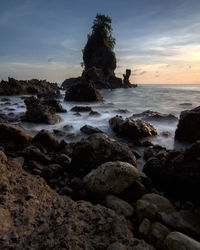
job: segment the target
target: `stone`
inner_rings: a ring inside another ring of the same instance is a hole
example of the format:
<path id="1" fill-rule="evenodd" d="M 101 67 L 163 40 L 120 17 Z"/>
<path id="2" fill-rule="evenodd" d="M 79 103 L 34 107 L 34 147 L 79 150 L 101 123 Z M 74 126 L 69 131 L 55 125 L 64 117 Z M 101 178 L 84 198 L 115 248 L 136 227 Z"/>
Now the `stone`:
<path id="1" fill-rule="evenodd" d="M 186 235 L 183 234 L 179 232 L 171 232 L 167 237 L 164 243 L 164 248 L 167 250 L 199 250 L 200 248 L 200 243 L 194 240 Z"/>
<path id="2" fill-rule="evenodd" d="M 158 214 L 158 209 L 156 205 L 144 200 L 140 200 L 140 198 L 136 203 L 136 215 L 139 221 L 141 221 L 145 218 L 148 218 L 150 220 L 154 220 L 156 216 L 157 212 Z"/>
<path id="3" fill-rule="evenodd" d="M 59 113 L 66 113 L 67 111 L 67 110 L 63 108 L 61 104 L 54 98 L 52 99 L 45 99 L 41 101 L 41 104 L 49 106 L 55 108 L 56 112 Z"/>
<path id="4" fill-rule="evenodd" d="M 92 110 L 92 108 L 88 106 L 75 106 L 69 111 L 78 112 L 91 112 Z"/>
<path id="5" fill-rule="evenodd" d="M 102 133 L 104 132 L 99 129 L 95 127 L 93 127 L 89 125 L 84 125 L 84 126 L 80 128 L 81 132 L 82 132 L 89 135 L 96 133 Z"/>
<path id="6" fill-rule="evenodd" d="M 107 162 L 101 165 L 96 169 L 93 169 L 89 174 L 84 177 L 84 183 L 85 183 L 88 190 L 96 194 L 104 196 L 110 194 L 120 194 L 126 188 L 130 186 L 141 174 L 138 169 L 129 163 L 125 162 L 116 161 L 114 162 Z"/>
<path id="7" fill-rule="evenodd" d="M 137 140 L 144 137 L 156 135 L 157 133 L 156 129 L 150 124 L 144 121 L 140 120 L 134 120 L 126 118 L 125 120 L 120 116 L 116 116 L 112 118 L 109 121 L 110 126 L 114 132 L 116 132 L 118 135 L 130 138 L 134 140 Z"/>
<path id="8" fill-rule="evenodd" d="M 167 214 L 171 212 L 173 212 L 175 211 L 175 207 L 173 205 L 168 199 L 163 196 L 153 193 L 149 193 L 144 195 L 139 199 L 142 200 L 146 201 L 157 206 L 158 210 L 158 212 L 162 213 L 166 213 Z"/>
<path id="9" fill-rule="evenodd" d="M 112 244 L 106 249 L 109 250 L 127 250 L 127 247 L 124 245 L 118 242 L 116 242 Z"/>
<path id="10" fill-rule="evenodd" d="M 30 145 L 31 142 L 33 138 L 33 134 L 21 127 L 21 126 L 9 124 L 7 123 L 0 123 L 0 142 L 2 146 L 12 147 L 17 148 L 21 148 L 25 146 L 26 145 Z"/>
<path id="11" fill-rule="evenodd" d="M 138 232 L 140 236 L 141 234 L 141 237 L 147 239 L 147 237 L 151 229 L 151 223 L 149 219 L 145 218 L 144 218 L 140 224 L 139 227 Z"/>
<path id="12" fill-rule="evenodd" d="M 91 169 L 96 168 L 103 163 L 110 161 L 118 161 L 128 162 L 135 166 L 136 166 L 136 159 L 129 147 L 125 144 L 120 143 L 104 134 L 100 133 L 98 134 L 94 134 L 88 137 L 88 138 L 76 143 L 73 147 L 73 151 L 71 156 L 74 169 L 80 167 L 80 166 L 88 173 Z"/>
<path id="13" fill-rule="evenodd" d="M 109 195 L 105 197 L 105 201 L 104 202 L 105 206 L 109 208 L 114 210 L 116 213 L 125 217 L 130 217 L 132 216 L 134 212 L 134 208 L 127 202 L 113 195 Z"/>
<path id="14" fill-rule="evenodd" d="M 69 101 L 86 102 L 103 102 L 104 100 L 100 93 L 99 93 L 91 83 L 87 82 L 82 82 L 78 84 L 69 88 L 65 95 L 65 101 Z"/>
<path id="15" fill-rule="evenodd" d="M 155 223 L 152 223 L 151 229 L 148 237 L 149 243 L 156 247 L 158 249 L 162 249 L 164 244 L 164 242 L 166 238 L 170 233 L 171 231 L 165 226 L 158 222 L 153 222 Z"/>
<path id="16" fill-rule="evenodd" d="M 58 150 L 59 146 L 59 142 L 58 141 L 55 137 L 54 134 L 49 132 L 49 131 L 42 129 L 41 131 L 36 134 L 32 142 L 33 144 L 39 148 L 44 151 L 53 151 Z"/>
<path id="17" fill-rule="evenodd" d="M 192 143 L 198 140 L 200 140 L 200 132 L 199 128 L 200 120 L 200 106 L 190 110 L 186 110 L 181 112 L 179 120 L 176 131 L 175 132 L 175 139 L 179 141 L 185 142 Z"/>

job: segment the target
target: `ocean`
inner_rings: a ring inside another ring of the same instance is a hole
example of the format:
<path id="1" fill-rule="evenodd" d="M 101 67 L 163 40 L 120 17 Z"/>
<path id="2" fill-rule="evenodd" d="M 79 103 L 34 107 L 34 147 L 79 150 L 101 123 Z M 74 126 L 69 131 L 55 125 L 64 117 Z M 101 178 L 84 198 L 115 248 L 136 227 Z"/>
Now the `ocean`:
<path id="1" fill-rule="evenodd" d="M 63 96 L 63 97 L 60 101 L 63 107 L 68 111 L 67 113 L 59 114 L 63 120 L 61 123 L 54 125 L 49 125 L 26 123 L 22 122 L 20 123 L 23 127 L 35 132 L 45 129 L 52 131 L 55 129 L 62 130 L 65 125 L 71 125 L 72 129 L 66 133 L 75 134 L 79 135 L 75 138 L 71 139 L 65 136 L 59 139 L 65 139 L 67 142 L 81 140 L 79 139 L 86 136 L 80 130 L 81 127 L 87 124 L 92 126 L 97 127 L 110 136 L 117 137 L 110 128 L 108 122 L 110 118 L 116 115 L 120 115 L 124 117 L 129 117 L 133 114 L 140 113 L 147 110 L 155 111 L 167 114 L 171 113 L 176 116 L 179 117 L 181 111 L 188 109 L 191 109 L 200 105 L 200 85 L 186 84 L 141 84 L 136 88 L 127 89 L 99 90 L 105 100 L 105 103 L 88 103 L 64 102 L 65 91 L 61 91 Z M 158 130 L 158 135 L 148 139 L 154 144 L 158 144 L 172 150 L 174 147 L 174 135 L 177 124 L 177 122 L 172 122 L 168 121 L 164 122 L 155 121 L 150 123 Z M 11 101 L 6 103 L 0 100 L 0 104 L 4 113 L 10 113 L 12 112 L 20 116 L 25 110 L 24 101 L 18 96 L 13 97 L 8 97 Z M 91 106 L 93 110 L 99 112 L 101 116 L 90 116 L 89 113 L 81 113 L 81 117 L 76 115 L 70 110 L 71 108 L 78 105 L 83 106 Z M 126 109 L 130 112 L 122 115 L 118 110 L 121 109 Z M 170 135 L 168 137 L 164 136 L 162 132 L 166 132 Z"/>

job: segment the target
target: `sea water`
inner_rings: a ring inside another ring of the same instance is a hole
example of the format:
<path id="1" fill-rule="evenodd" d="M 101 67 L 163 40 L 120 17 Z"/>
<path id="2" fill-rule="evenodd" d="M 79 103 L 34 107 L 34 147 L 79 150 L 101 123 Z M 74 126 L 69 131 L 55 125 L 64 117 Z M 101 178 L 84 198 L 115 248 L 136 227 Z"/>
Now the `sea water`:
<path id="1" fill-rule="evenodd" d="M 115 137 L 115 133 L 109 128 L 109 119 L 117 115 L 122 115 L 124 118 L 129 117 L 133 114 L 140 113 L 147 110 L 155 111 L 167 114 L 171 113 L 176 116 L 179 117 L 181 111 L 188 109 L 191 109 L 200 105 L 200 84 L 192 85 L 194 84 L 158 84 L 140 84 L 137 88 L 105 90 L 99 90 L 105 100 L 105 103 L 89 103 L 65 102 L 64 99 L 65 91 L 61 91 L 63 96 L 60 100 L 61 105 L 69 112 L 65 113 L 59 114 L 62 118 L 62 122 L 54 125 L 50 125 L 27 123 L 22 122 L 20 123 L 23 127 L 36 133 L 42 129 L 48 129 L 51 133 L 54 129 L 63 130 L 64 125 L 72 125 L 72 129 L 67 133 L 74 133 L 80 135 L 75 139 L 78 140 L 83 137 L 87 137 L 80 130 L 81 127 L 87 124 L 92 126 L 97 127 L 110 136 Z M 177 126 L 177 122 L 165 121 L 167 122 L 152 121 L 154 122 L 149 122 L 158 130 L 158 135 L 149 139 L 152 143 L 161 145 L 169 149 L 174 149 L 174 134 Z M 20 116 L 26 111 L 23 98 L 16 96 L 14 97 L 8 97 L 11 101 L 6 103 L 2 101 L 0 101 L 1 108 L 3 112 L 8 114 L 12 112 Z M 75 106 L 90 106 L 95 111 L 99 112 L 101 116 L 90 116 L 88 112 L 85 113 L 81 112 L 81 116 L 77 116 L 70 109 Z M 121 114 L 118 109 L 127 109 L 130 113 Z M 169 136 L 167 137 L 163 136 L 163 132 L 168 132 Z M 63 137 L 67 142 L 71 140 L 67 137 Z"/>

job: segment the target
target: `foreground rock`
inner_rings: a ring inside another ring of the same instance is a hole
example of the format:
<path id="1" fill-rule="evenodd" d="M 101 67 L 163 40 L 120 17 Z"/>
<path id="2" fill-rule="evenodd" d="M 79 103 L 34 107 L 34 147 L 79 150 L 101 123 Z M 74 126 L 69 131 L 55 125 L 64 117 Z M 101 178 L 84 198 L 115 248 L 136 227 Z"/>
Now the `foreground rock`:
<path id="1" fill-rule="evenodd" d="M 193 144 L 185 150 L 179 151 L 172 151 L 168 153 L 158 155 L 149 159 L 145 165 L 143 169 L 144 173 L 150 178 L 152 179 L 154 183 L 162 187 L 166 190 L 172 194 L 177 196 L 182 199 L 194 200 L 199 201 L 200 197 L 196 193 L 200 188 L 200 161 L 199 157 L 200 153 L 200 141 Z"/>
<path id="2" fill-rule="evenodd" d="M 166 250 L 186 250 L 184 249 L 191 250 L 199 250 L 200 248 L 200 243 L 194 240 L 186 235 L 183 234 L 179 232 L 173 232 L 169 234 L 164 243 L 164 246 Z"/>
<path id="3" fill-rule="evenodd" d="M 91 83 L 87 82 L 80 82 L 80 83 L 74 86 L 70 87 L 65 96 L 65 101 L 69 101 L 86 102 L 103 102 L 104 100 L 100 93 L 99 93 Z"/>
<path id="4" fill-rule="evenodd" d="M 85 125 L 79 129 L 81 130 L 81 131 L 86 134 L 90 135 L 96 133 L 102 133 L 104 132 L 99 129 L 95 127 L 93 127 L 89 125 Z"/>
<path id="5" fill-rule="evenodd" d="M 10 148 L 20 148 L 25 146 L 26 145 L 30 145 L 31 142 L 33 138 L 33 134 L 32 134 L 28 131 L 17 125 L 13 125 L 6 123 L 0 123 L 0 142 L 1 146 L 4 146 Z"/>
<path id="6" fill-rule="evenodd" d="M 30 122 L 36 123 L 53 124 L 59 123 L 62 120 L 61 117 L 56 114 L 56 108 L 46 105 L 40 102 L 41 101 L 33 97 L 31 97 L 24 100 L 25 103 L 27 111 L 26 111 L 24 120 Z"/>
<path id="7" fill-rule="evenodd" d="M 22 170 L 21 166 L 13 161 L 9 161 L 7 165 L 1 163 L 0 170 L 0 201 L 1 205 L 0 210 L 0 227 L 1 249 L 80 249 L 106 249 L 116 241 L 131 249 L 153 250 L 154 248 L 142 241 L 133 238 L 132 234 L 128 228 L 127 223 L 123 217 L 119 217 L 111 210 L 99 205 L 95 206 L 88 202 L 83 201 L 75 202 L 67 197 L 59 195 L 55 192 L 46 184 L 44 180 L 37 176 L 33 176 Z"/>
<path id="8" fill-rule="evenodd" d="M 136 159 L 135 157 L 128 146 L 124 144 L 120 143 L 104 134 L 98 133 L 100 134 L 95 134 L 90 136 L 86 139 L 76 143 L 73 148 L 73 151 L 71 157 L 73 159 L 72 162 L 74 168 L 83 168 L 86 173 L 88 173 L 91 169 L 96 168 L 102 164 L 109 161 L 121 161 L 130 163 L 135 166 L 136 164 Z"/>
<path id="9" fill-rule="evenodd" d="M 59 90 L 57 84 L 53 83 L 50 83 L 45 80 L 40 80 L 34 79 L 26 81 L 22 81 L 22 80 L 19 81 L 13 78 L 8 78 L 8 81 L 1 81 L 0 86 L 0 95 L 21 95 L 30 94 L 49 93 L 47 92 L 59 93 Z"/>
<path id="10" fill-rule="evenodd" d="M 98 195 L 104 196 L 110 194 L 119 194 L 132 184 L 141 175 L 138 169 L 129 163 L 125 162 L 115 161 L 117 162 L 107 162 L 101 165 L 96 169 L 92 170 L 89 174 L 84 177 L 84 181 L 86 185 L 88 190 Z"/>
<path id="11" fill-rule="evenodd" d="M 200 131 L 199 127 L 200 121 L 200 106 L 190 110 L 186 110 L 182 112 L 181 111 L 180 117 L 177 128 L 175 134 L 175 139 L 179 141 L 188 142 L 190 143 L 200 140 Z"/>
<path id="12" fill-rule="evenodd" d="M 112 129 L 114 131 L 119 135 L 130 138 L 136 140 L 144 137 L 156 135 L 157 133 L 156 129 L 150 124 L 142 120 L 136 120 L 128 119 L 128 118 L 124 120 L 121 116 L 116 116 L 112 118 L 109 121 L 110 126 Z"/>

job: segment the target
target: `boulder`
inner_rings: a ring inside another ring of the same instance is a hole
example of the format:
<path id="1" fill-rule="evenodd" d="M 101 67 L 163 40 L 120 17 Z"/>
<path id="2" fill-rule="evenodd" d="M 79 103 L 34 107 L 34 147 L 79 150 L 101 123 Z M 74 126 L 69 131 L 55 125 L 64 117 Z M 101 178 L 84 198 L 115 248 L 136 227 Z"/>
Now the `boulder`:
<path id="1" fill-rule="evenodd" d="M 51 133 L 48 131 L 43 129 L 38 133 L 37 133 L 32 142 L 33 144 L 39 148 L 44 151 L 53 151 L 58 150 L 59 146 L 59 142 L 58 141 L 55 137 L 53 133 Z"/>
<path id="2" fill-rule="evenodd" d="M 199 250 L 200 248 L 200 243 L 194 240 L 186 235 L 183 234 L 179 232 L 171 232 L 167 237 L 164 243 L 164 249 L 169 250 Z"/>
<path id="3" fill-rule="evenodd" d="M 84 183 L 85 183 L 88 190 L 98 195 L 103 196 L 110 194 L 120 194 L 125 189 L 131 185 L 134 181 L 136 181 L 141 174 L 138 169 L 129 163 L 125 162 L 116 161 L 114 162 L 107 162 L 101 165 L 96 169 L 93 169 L 89 174 L 84 177 Z"/>
<path id="4" fill-rule="evenodd" d="M 3 151 L 1 149 L 0 152 L 0 163 L 4 163 L 7 162 L 7 157 Z"/>
<path id="5" fill-rule="evenodd" d="M 69 88 L 66 92 L 65 97 L 65 101 L 69 101 L 86 102 L 103 102 L 104 100 L 100 93 L 99 93 L 91 83 L 87 82 L 80 82 L 80 83 L 76 85 Z"/>
<path id="6" fill-rule="evenodd" d="M 174 151 L 170 151 L 169 153 L 158 155 L 149 159 L 145 165 L 143 169 L 144 173 L 150 178 L 152 179 L 153 183 L 160 186 L 166 190 L 174 195 L 179 197 L 179 199 L 190 200 L 194 200 L 199 201 L 200 197 L 196 194 L 200 187 L 200 161 L 199 157 L 200 153 L 200 141 L 196 142 L 184 150 Z"/>
<path id="7" fill-rule="evenodd" d="M 143 238 L 147 239 L 147 237 L 151 229 L 151 223 L 149 219 L 145 218 L 144 218 L 140 224 L 138 230 L 139 235 Z"/>
<path id="8" fill-rule="evenodd" d="M 56 114 L 56 109 L 52 107 L 45 105 L 41 104 L 41 102 L 35 98 L 33 97 L 32 97 L 25 99 L 25 103 L 27 111 L 26 111 L 24 120 L 28 122 L 38 123 L 53 124 L 59 123 L 61 121 L 61 117 Z"/>
<path id="9" fill-rule="evenodd" d="M 18 148 L 20 148 L 30 144 L 33 138 L 33 134 L 21 127 L 21 126 L 9 124 L 7 123 L 0 123 L 0 142 L 2 146 Z"/>
<path id="10" fill-rule="evenodd" d="M 113 195 L 109 195 L 107 196 L 106 197 L 104 203 L 106 207 L 107 207 L 114 210 L 116 213 L 125 217 L 131 217 L 133 215 L 134 209 L 129 203 Z"/>
<path id="11" fill-rule="evenodd" d="M 73 151 L 71 157 L 74 168 L 80 167 L 81 165 L 81 168 L 85 169 L 86 173 L 88 173 L 91 169 L 96 168 L 103 163 L 110 161 L 121 161 L 128 162 L 135 166 L 136 164 L 136 159 L 129 147 L 125 144 L 120 143 L 104 134 L 100 133 L 89 136 L 88 138 L 76 143 L 73 147 Z"/>
<path id="12" fill-rule="evenodd" d="M 81 130 L 81 131 L 86 134 L 90 135 L 96 133 L 102 133 L 104 132 L 99 129 L 95 127 L 93 127 L 89 125 L 85 125 L 79 129 Z"/>
<path id="13" fill-rule="evenodd" d="M 62 86 L 62 88 L 66 90 L 71 87 L 81 82 L 82 78 L 81 80 L 81 77 L 77 77 L 75 78 L 71 78 L 64 80 L 61 86 Z"/>
<path id="14" fill-rule="evenodd" d="M 181 112 L 177 128 L 175 132 L 175 139 L 179 141 L 192 143 L 198 140 L 200 140 L 200 128 L 199 130 L 200 122 L 200 106 L 197 107 L 191 110 L 186 110 Z"/>
<path id="15" fill-rule="evenodd" d="M 40 102 L 42 103 L 40 104 L 45 105 L 55 108 L 56 112 L 59 113 L 66 113 L 67 111 L 67 110 L 63 108 L 61 104 L 54 98 L 50 98 L 52 99 L 45 99 Z"/>
<path id="16" fill-rule="evenodd" d="M 128 119 L 128 118 L 124 120 L 121 116 L 115 116 L 109 120 L 110 127 L 111 127 L 113 131 L 115 131 L 118 135 L 130 138 L 136 140 L 144 137 L 156 135 L 157 133 L 156 129 L 150 124 L 142 120 L 136 120 Z"/>

